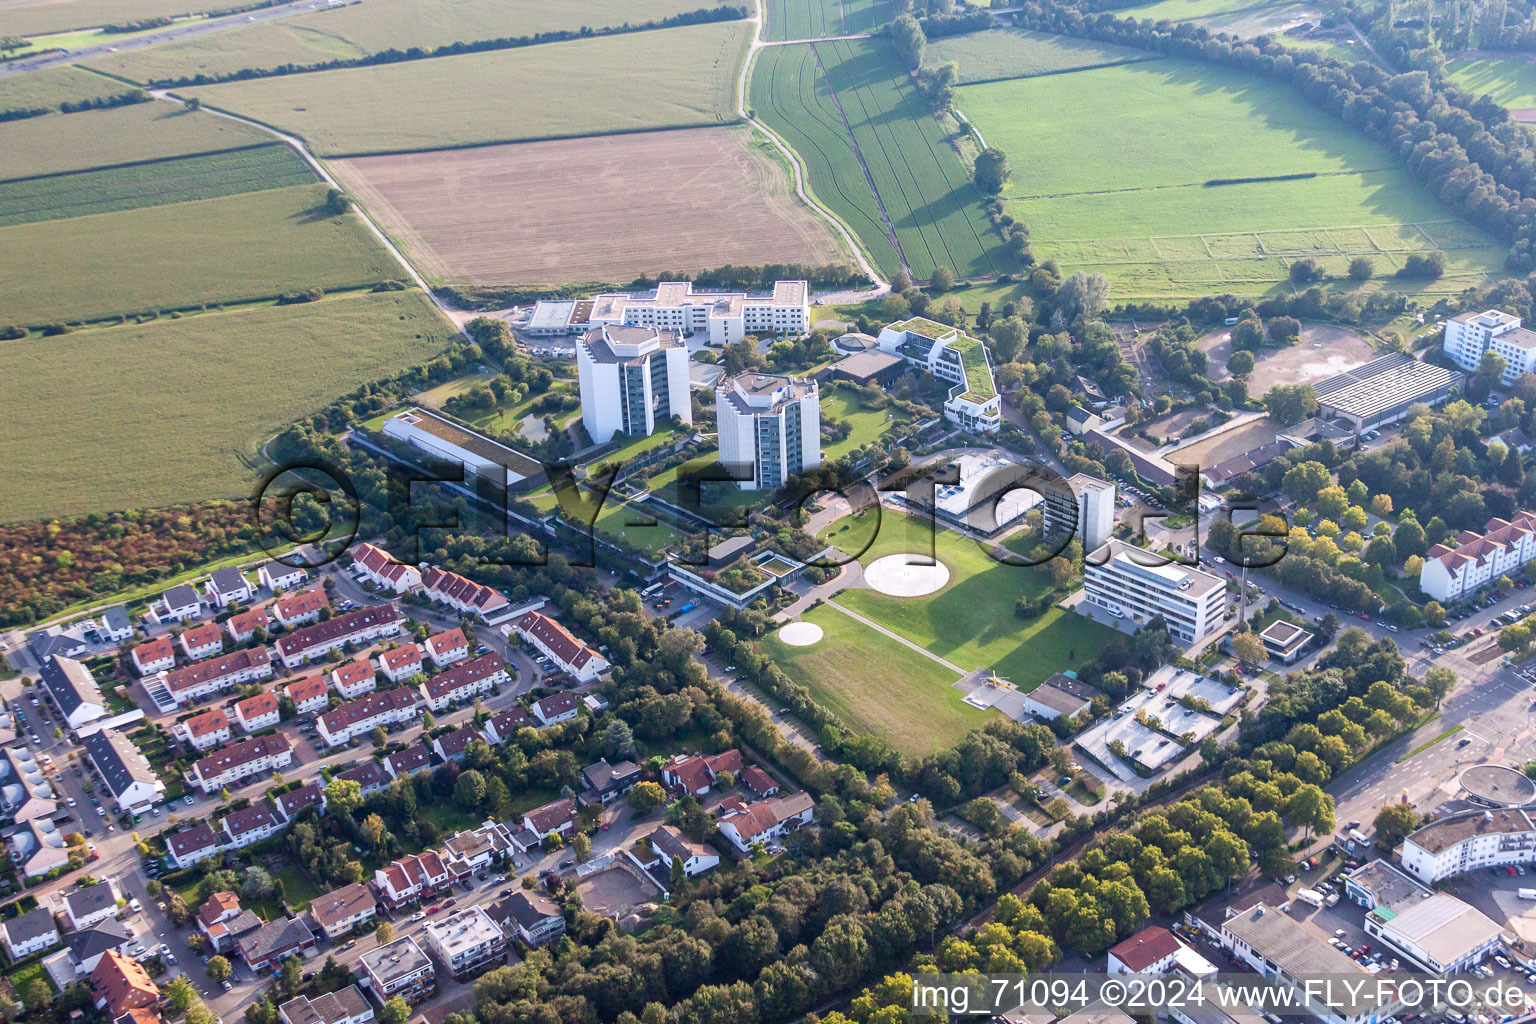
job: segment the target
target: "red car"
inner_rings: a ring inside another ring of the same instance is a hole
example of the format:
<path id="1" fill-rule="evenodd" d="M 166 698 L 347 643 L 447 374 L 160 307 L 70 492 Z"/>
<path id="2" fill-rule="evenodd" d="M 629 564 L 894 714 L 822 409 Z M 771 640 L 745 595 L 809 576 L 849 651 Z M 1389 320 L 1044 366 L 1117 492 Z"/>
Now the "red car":
<path id="1" fill-rule="evenodd" d="M 456 898 L 450 898 L 442 904 L 443 908 L 450 908 L 456 905 Z"/>
<path id="2" fill-rule="evenodd" d="M 428 908 L 426 912 L 429 914 L 435 913 L 441 909 L 441 905 L 435 904 Z"/>

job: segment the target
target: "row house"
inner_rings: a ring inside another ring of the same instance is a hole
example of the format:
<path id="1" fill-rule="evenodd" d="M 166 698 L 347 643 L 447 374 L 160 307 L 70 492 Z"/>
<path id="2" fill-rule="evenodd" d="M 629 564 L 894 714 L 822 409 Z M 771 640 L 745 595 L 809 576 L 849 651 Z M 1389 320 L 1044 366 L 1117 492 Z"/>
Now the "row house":
<path id="1" fill-rule="evenodd" d="M 388 788 L 392 780 L 388 773 L 378 761 L 368 759 L 345 771 L 339 773 L 334 777 L 358 783 L 361 794 L 365 798 Z"/>
<path id="2" fill-rule="evenodd" d="M 377 916 L 377 901 L 369 887 L 363 883 L 353 883 L 331 891 L 311 901 L 309 913 L 317 928 L 330 939 L 334 941 L 354 930 L 365 926 Z"/>
<path id="3" fill-rule="evenodd" d="M 228 742 L 233 738 L 232 728 L 227 714 L 223 709 L 217 708 L 199 714 L 176 724 L 173 728 L 173 733 L 198 751 L 205 751 Z"/>
<path id="4" fill-rule="evenodd" d="M 271 797 L 274 809 L 280 820 L 286 825 L 290 823 L 304 810 L 313 807 L 323 814 L 326 808 L 323 784 L 317 779 Z"/>
<path id="5" fill-rule="evenodd" d="M 223 638 L 218 626 L 212 623 L 199 623 L 183 631 L 179 638 L 180 646 L 189 660 L 200 660 L 220 653 L 223 648 Z"/>
<path id="6" fill-rule="evenodd" d="M 211 575 L 205 589 L 210 604 L 218 608 L 226 608 L 235 603 L 249 603 L 254 596 L 254 589 L 242 572 L 237 567 L 226 567 L 214 571 Z"/>
<path id="7" fill-rule="evenodd" d="M 341 746 L 358 737 L 366 735 L 377 727 L 411 722 L 421 715 L 416 692 L 404 686 L 369 694 L 320 715 L 316 722 L 318 735 L 330 748 Z"/>
<path id="8" fill-rule="evenodd" d="M 498 746 L 508 741 L 522 728 L 537 728 L 537 724 L 521 707 L 515 707 L 510 710 L 494 715 L 486 723 L 482 732 L 489 745 Z"/>
<path id="9" fill-rule="evenodd" d="M 353 700 L 376 690 L 377 684 L 375 666 L 370 658 L 364 657 L 341 665 L 329 673 L 329 682 L 343 700 Z"/>
<path id="10" fill-rule="evenodd" d="M 242 779 L 266 772 L 284 768 L 292 763 L 292 752 L 288 740 L 279 733 L 244 740 L 226 747 L 194 764 L 188 775 L 190 783 L 210 794 Z"/>
<path id="11" fill-rule="evenodd" d="M 175 665 L 175 650 L 170 637 L 162 636 L 154 638 L 134 647 L 130 653 L 130 658 L 138 674 L 142 677 L 150 676 L 164 671 L 168 671 Z"/>
<path id="12" fill-rule="evenodd" d="M 270 652 L 265 648 L 259 647 L 238 651 L 181 668 L 165 675 L 163 684 L 177 703 L 185 706 L 240 685 L 270 678 L 273 672 Z"/>
<path id="13" fill-rule="evenodd" d="M 435 712 L 455 705 L 469 703 L 480 695 L 492 692 L 495 688 L 508 682 L 510 678 L 503 660 L 496 653 L 489 653 L 461 664 L 426 680 L 420 687 L 420 692 L 428 707 Z"/>
<path id="14" fill-rule="evenodd" d="M 283 695 L 293 704 L 296 714 L 303 716 L 315 715 L 327 710 L 329 702 L 329 690 L 322 675 L 311 675 L 286 683 L 282 688 Z"/>
<path id="15" fill-rule="evenodd" d="M 303 585 L 309 578 L 307 572 L 302 568 L 275 561 L 262 565 L 257 571 L 258 582 L 270 591 L 285 590 L 292 590 Z"/>
<path id="16" fill-rule="evenodd" d="M 236 643 L 245 643 L 251 641 L 259 630 L 267 630 L 273 620 L 264 606 L 237 613 L 226 620 L 225 626 L 231 637 Z"/>
<path id="17" fill-rule="evenodd" d="M 484 742 L 482 737 L 471 723 L 456 730 L 443 734 L 432 741 L 432 751 L 444 761 L 461 762 L 470 743 L 477 740 Z"/>
<path id="18" fill-rule="evenodd" d="M 283 830 L 284 826 L 273 812 L 263 803 L 255 803 L 245 808 L 228 814 L 220 821 L 220 829 L 223 833 L 225 849 L 240 849 L 270 837 Z"/>
<path id="19" fill-rule="evenodd" d="M 571 692 L 561 692 L 544 697 L 531 705 L 531 712 L 543 728 L 573 720 L 577 717 L 580 704 L 578 697 Z"/>
<path id="20" fill-rule="evenodd" d="M 721 774 L 729 772 L 734 777 L 739 777 L 743 770 L 743 760 L 739 750 L 732 749 L 717 755 L 676 755 L 662 767 L 662 780 L 664 785 L 681 793 L 698 797 L 709 793 L 715 785 Z"/>
<path id="21" fill-rule="evenodd" d="M 469 657 L 470 650 L 467 639 L 460 627 L 431 635 L 425 643 L 426 653 L 440 670 Z"/>
<path id="22" fill-rule="evenodd" d="M 452 884 L 452 876 L 440 855 L 436 851 L 428 849 L 417 855 L 406 856 L 376 870 L 374 878 L 374 886 L 384 904 L 392 910 L 443 890 Z"/>
<path id="23" fill-rule="evenodd" d="M 383 761 L 383 767 L 392 779 L 408 778 L 431 767 L 432 761 L 432 750 L 424 744 L 418 744 L 388 755 Z"/>
<path id="24" fill-rule="evenodd" d="M 329 603 L 322 587 L 316 587 L 286 595 L 272 602 L 271 608 L 274 618 L 287 629 L 292 629 L 318 621 L 322 611 Z"/>
<path id="25" fill-rule="evenodd" d="M 236 719 L 248 735 L 278 725 L 280 718 L 280 700 L 274 693 L 264 692 L 236 702 L 233 707 Z"/>
<path id="26" fill-rule="evenodd" d="M 277 654 L 286 667 L 294 668 L 306 662 L 321 658 L 330 652 L 350 644 L 362 644 L 398 634 L 401 628 L 401 615 L 394 604 L 388 603 L 341 614 L 328 620 L 303 627 L 278 639 L 276 643 Z"/>
<path id="27" fill-rule="evenodd" d="M 557 621 L 537 611 L 529 611 L 517 619 L 511 627 L 523 640 L 533 646 L 566 673 L 583 683 L 593 682 L 610 667 L 608 661 L 597 651 L 579 640 Z"/>
<path id="28" fill-rule="evenodd" d="M 740 852 L 749 853 L 754 843 L 767 841 L 799 828 L 813 820 L 814 802 L 808 794 L 802 792 L 785 797 L 777 797 L 749 804 L 734 796 L 722 801 L 717 810 L 719 831 Z"/>
<path id="29" fill-rule="evenodd" d="M 195 825 L 169 836 L 166 842 L 169 857 L 178 869 L 186 869 L 209 857 L 222 853 L 222 844 L 210 825 L 205 822 Z"/>
<path id="30" fill-rule="evenodd" d="M 493 588 L 476 583 L 460 575 L 441 569 L 429 568 L 422 575 L 423 593 L 430 598 L 462 613 L 475 615 L 485 620 L 509 606 L 506 597 Z"/>
<path id="31" fill-rule="evenodd" d="M 1498 518 L 1490 519 L 1481 534 L 1465 530 L 1455 538 L 1455 544 L 1436 544 L 1427 551 L 1420 579 L 1420 587 L 1427 595 L 1443 603 L 1457 600 L 1505 575 L 1512 575 L 1536 557 L 1536 515 L 1522 510 L 1509 521 Z"/>
<path id="32" fill-rule="evenodd" d="M 413 675 L 421 673 L 423 668 L 422 649 L 413 642 L 382 652 L 379 656 L 379 670 L 387 679 L 396 684 L 400 684 Z"/>
<path id="33" fill-rule="evenodd" d="M 420 586 L 423 580 L 419 569 L 395 561 L 387 552 L 371 544 L 361 543 L 352 549 L 353 561 L 351 569 L 381 588 L 385 588 L 398 595 Z"/>

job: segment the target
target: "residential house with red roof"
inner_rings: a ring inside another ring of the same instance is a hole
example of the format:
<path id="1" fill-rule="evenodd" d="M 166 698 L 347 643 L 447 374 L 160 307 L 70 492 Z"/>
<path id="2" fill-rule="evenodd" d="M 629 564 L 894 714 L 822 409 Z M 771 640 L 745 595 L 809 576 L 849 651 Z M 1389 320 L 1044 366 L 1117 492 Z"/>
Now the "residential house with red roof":
<path id="1" fill-rule="evenodd" d="M 511 739 L 520 728 L 537 728 L 537 723 L 521 708 L 515 707 L 507 711 L 492 716 L 485 724 L 483 734 L 490 745 L 498 746 Z"/>
<path id="2" fill-rule="evenodd" d="M 426 652 L 436 666 L 441 669 L 463 660 L 469 656 L 470 648 L 462 629 L 455 628 L 430 636 L 425 643 Z"/>
<path id="3" fill-rule="evenodd" d="M 431 767 L 432 750 L 424 744 L 420 743 L 388 755 L 383 761 L 383 766 L 392 778 L 398 779 L 412 776 Z"/>
<path id="4" fill-rule="evenodd" d="M 428 707 L 434 711 L 440 711 L 455 705 L 471 703 L 475 697 L 493 692 L 497 687 L 508 682 L 510 678 L 501 656 L 491 652 L 437 674 L 421 684 L 420 692 Z"/>
<path id="5" fill-rule="evenodd" d="M 420 586 L 422 582 L 420 570 L 396 561 L 384 550 L 368 543 L 361 543 L 352 548 L 353 570 L 380 587 L 399 595 Z"/>
<path id="6" fill-rule="evenodd" d="M 88 979 L 94 1005 L 109 1012 L 114 1017 L 127 1013 L 130 1009 L 154 1007 L 158 1002 L 161 993 L 140 963 L 114 949 L 108 949 L 91 972 Z"/>
<path id="7" fill-rule="evenodd" d="M 609 662 L 597 651 L 579 640 L 555 620 L 537 611 L 529 611 L 515 621 L 512 627 L 523 640 L 533 646 L 563 671 L 583 683 L 591 683 L 610 667 Z"/>
<path id="8" fill-rule="evenodd" d="M 253 639 L 257 631 L 266 629 L 270 626 L 272 619 L 264 605 L 234 614 L 225 622 L 225 626 L 231 637 L 237 643 L 246 643 Z"/>
<path id="9" fill-rule="evenodd" d="M 741 780 L 749 791 L 758 798 L 762 799 L 776 795 L 780 792 L 780 786 L 766 771 L 754 765 L 746 767 L 741 774 Z"/>
<path id="10" fill-rule="evenodd" d="M 316 722 L 318 737 L 330 748 L 341 746 L 358 737 L 366 735 L 376 728 L 411 722 L 422 714 L 417 692 L 407 687 L 397 687 L 373 693 L 335 708 L 319 716 Z"/>
<path id="11" fill-rule="evenodd" d="M 1496 517 L 1489 520 L 1481 534 L 1464 530 L 1450 543 L 1435 544 L 1426 554 L 1419 581 L 1420 590 L 1441 603 L 1455 601 L 1505 575 L 1513 575 L 1536 557 L 1536 514 L 1521 510 L 1508 521 Z"/>
<path id="12" fill-rule="evenodd" d="M 217 835 L 209 824 L 202 822 L 169 836 L 166 842 L 168 853 L 171 859 L 179 869 L 187 868 L 210 856 L 218 855 L 221 851 L 221 844 Z"/>
<path id="13" fill-rule="evenodd" d="M 331 685 L 344 700 L 353 700 L 376 690 L 377 679 L 375 666 L 370 658 L 365 657 L 342 664 L 327 675 Z"/>
<path id="14" fill-rule="evenodd" d="M 273 672 L 270 652 L 267 648 L 257 647 L 238 651 L 192 664 L 168 673 L 162 682 L 177 704 L 185 706 L 243 684 L 270 678 Z"/>
<path id="15" fill-rule="evenodd" d="M 197 911 L 195 919 L 199 930 L 206 936 L 214 949 L 227 949 L 231 938 L 227 925 L 242 915 L 242 910 L 238 896 L 233 891 L 219 891 L 211 894 Z"/>
<path id="16" fill-rule="evenodd" d="M 139 676 L 148 676 L 164 671 L 168 671 L 175 665 L 175 649 L 169 637 L 161 636 L 149 640 L 133 648 L 130 653 L 130 658 Z"/>
<path id="17" fill-rule="evenodd" d="M 330 619 L 300 628 L 278 639 L 275 646 L 278 657 L 286 667 L 292 668 L 323 657 L 331 651 L 350 645 L 370 643 L 381 638 L 397 635 L 401 628 L 401 614 L 394 604 L 388 603 L 341 614 Z"/>
<path id="18" fill-rule="evenodd" d="M 551 726 L 573 720 L 577 717 L 580 701 L 574 694 L 567 692 L 551 694 L 531 704 L 532 715 L 538 720 L 541 728 Z"/>
<path id="19" fill-rule="evenodd" d="M 231 724 L 225 710 L 216 708 L 194 716 L 174 726 L 172 731 L 195 749 L 202 751 L 229 742 L 232 737 Z"/>
<path id="20" fill-rule="evenodd" d="M 225 847 L 233 849 L 241 849 L 274 835 L 284 827 L 275 814 L 263 803 L 258 802 L 227 815 L 220 821 L 220 827 L 225 837 Z"/>
<path id="21" fill-rule="evenodd" d="M 443 761 L 463 761 L 469 743 L 478 740 L 483 742 L 483 738 L 471 723 L 460 728 L 437 737 L 432 742 L 432 749 Z"/>
<path id="22" fill-rule="evenodd" d="M 210 795 L 231 784 L 258 774 L 287 767 L 292 761 L 292 752 L 288 740 L 280 734 L 270 734 L 244 740 L 225 747 L 195 763 L 188 774 L 188 781 Z"/>
<path id="23" fill-rule="evenodd" d="M 282 688 L 282 694 L 293 704 L 296 714 L 302 716 L 315 715 L 327 710 L 329 701 L 329 689 L 322 675 L 311 675 L 286 683 Z"/>
<path id="24" fill-rule="evenodd" d="M 223 638 L 218 626 L 212 623 L 198 623 L 183 631 L 179 638 L 179 643 L 187 658 L 191 660 L 198 660 L 220 653 L 223 648 Z"/>
<path id="25" fill-rule="evenodd" d="M 313 587 L 308 589 L 285 595 L 271 603 L 272 614 L 285 628 L 292 629 L 318 620 L 322 611 L 329 603 L 323 587 Z"/>
<path id="26" fill-rule="evenodd" d="M 403 683 L 409 677 L 423 671 L 423 657 L 421 647 L 413 642 L 382 652 L 379 656 L 379 671 L 390 681 L 397 684 Z"/>
<path id="27" fill-rule="evenodd" d="M 268 691 L 237 701 L 233 707 L 235 717 L 246 733 L 253 733 L 276 726 L 280 719 L 280 701 L 276 694 Z"/>
<path id="28" fill-rule="evenodd" d="M 322 814 L 326 808 L 323 784 L 318 778 L 302 785 L 271 797 L 271 801 L 278 816 L 284 825 L 291 823 L 301 812 L 311 807 L 317 808 Z"/>
<path id="29" fill-rule="evenodd" d="M 664 785 L 680 792 L 697 797 L 709 793 L 721 775 L 728 772 L 737 777 L 743 772 L 743 761 L 739 751 L 732 749 L 716 755 L 675 755 L 662 767 L 662 780 Z"/>
<path id="30" fill-rule="evenodd" d="M 1113 974 L 1163 973 L 1172 966 L 1183 945 L 1171 931 L 1159 926 L 1148 926 L 1109 949 L 1106 973 Z"/>
<path id="31" fill-rule="evenodd" d="M 331 891 L 311 901 L 309 913 L 317 928 L 329 938 L 335 940 L 373 920 L 377 913 L 377 900 L 368 886 L 361 882 L 347 885 Z"/>
<path id="32" fill-rule="evenodd" d="M 573 828 L 577 820 L 577 809 L 574 801 L 568 798 L 562 798 L 526 812 L 523 818 L 524 827 L 537 836 L 541 840 L 551 834 L 565 834 Z"/>
<path id="33" fill-rule="evenodd" d="M 377 870 L 374 877 L 374 885 L 383 903 L 391 909 L 436 893 L 450 885 L 452 876 L 438 852 L 428 849 L 419 854 L 401 858 Z"/>
<path id="34" fill-rule="evenodd" d="M 784 797 L 777 797 L 754 803 L 745 803 L 738 797 L 728 797 L 717 809 L 719 831 L 739 852 L 748 853 L 754 844 L 777 838 L 812 821 L 814 813 L 814 802 L 809 794 L 801 792 Z"/>
<path id="35" fill-rule="evenodd" d="M 460 575 L 442 569 L 430 568 L 421 573 L 423 593 L 432 599 L 462 613 L 475 615 L 484 621 L 509 606 L 506 597 L 493 588 L 476 583 Z"/>

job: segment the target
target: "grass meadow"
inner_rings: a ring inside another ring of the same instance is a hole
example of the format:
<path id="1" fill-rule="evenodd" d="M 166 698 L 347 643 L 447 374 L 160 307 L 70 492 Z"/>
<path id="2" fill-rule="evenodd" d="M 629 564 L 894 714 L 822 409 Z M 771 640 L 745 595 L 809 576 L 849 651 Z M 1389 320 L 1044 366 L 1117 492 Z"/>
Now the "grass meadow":
<path id="1" fill-rule="evenodd" d="M 286 64 L 309 65 L 337 59 L 352 59 L 391 49 L 433 48 L 454 43 L 529 35 L 552 31 L 576 31 L 583 27 L 604 28 L 654 21 L 725 2 L 719 0 L 518 0 L 371 0 L 303 13 L 176 42 L 94 59 L 88 66 L 139 82 L 206 75 L 220 76 L 248 68 L 275 68 Z"/>
<path id="2" fill-rule="evenodd" d="M 809 690 L 814 699 L 836 713 L 849 728 L 877 735 L 902 752 L 918 756 L 951 747 L 972 729 L 984 724 L 990 712 L 965 704 L 954 673 L 832 607 L 823 605 L 806 613 L 802 618 L 823 628 L 823 640 L 807 648 L 783 644 L 774 633 L 764 638 L 761 647 L 786 674 Z"/>
<path id="3" fill-rule="evenodd" d="M 763 39 L 770 41 L 801 40 L 872 33 L 892 19 L 891 0 L 765 0 Z"/>
<path id="4" fill-rule="evenodd" d="M 206 112 L 193 112 L 178 104 L 157 102 L 0 124 L 0 180 L 52 174 L 250 146 L 271 141 L 271 136 L 259 129 Z"/>
<path id="5" fill-rule="evenodd" d="M 807 165 L 809 188 L 856 232 L 876 263 L 889 275 L 908 265 L 918 279 L 926 279 L 935 267 L 947 266 L 962 278 L 1005 271 L 1000 239 L 955 148 L 885 41 L 862 40 L 767 48 L 758 54 L 751 78 L 751 102 L 755 112 L 792 146 Z"/>
<path id="6" fill-rule="evenodd" d="M 960 84 L 967 84 L 1062 73 L 1068 71 L 1108 65 L 1158 59 L 1156 55 L 1147 51 L 1090 40 L 1073 38 L 1014 28 L 1001 28 L 947 37 L 930 41 L 923 63 L 937 65 L 952 60 L 958 65 Z"/>
<path id="7" fill-rule="evenodd" d="M 219 496 L 248 497 L 255 476 L 248 468 L 261 441 L 294 420 L 316 410 L 343 392 L 443 350 L 455 332 L 421 293 L 416 291 L 348 294 L 294 306 L 258 306 L 74 332 L 68 335 L 0 342 L 0 378 L 7 380 L 14 407 L 29 409 L 0 440 L 0 460 L 10 471 L 10 484 L 0 492 L 0 520 L 11 521 L 127 508 L 160 506 Z"/>
<path id="8" fill-rule="evenodd" d="M 63 102 L 81 102 L 123 93 L 134 88 L 122 82 L 71 66 L 60 66 L 0 77 L 0 110 L 56 107 Z"/>
<path id="9" fill-rule="evenodd" d="M 891 414 L 887 409 L 868 409 L 852 388 L 824 387 L 820 407 L 822 422 L 832 419 L 849 422 L 851 429 L 849 437 L 823 446 L 823 458 L 828 461 L 840 458 L 857 448 L 871 443 L 890 430 L 893 424 L 888 418 Z"/>
<path id="10" fill-rule="evenodd" d="M 1478 96 L 1488 94 L 1498 103 L 1512 110 L 1536 108 L 1536 67 L 1522 56 L 1449 62 L 1446 73 L 1457 84 Z"/>
<path id="11" fill-rule="evenodd" d="M 405 151 L 735 122 L 735 84 L 750 37 L 749 22 L 727 22 L 378 66 L 195 87 L 183 91 L 213 107 L 231 111 L 304 137 L 317 153 L 328 156 Z"/>
<path id="12" fill-rule="evenodd" d="M 902 553 L 935 557 L 950 569 L 949 583 L 935 594 L 922 598 L 895 598 L 864 589 L 849 589 L 833 600 L 906 637 L 965 670 L 990 669 L 1023 690 L 1032 689 L 1051 674 L 1086 662 L 1113 635 L 1109 629 L 1055 607 L 1033 620 L 1021 620 L 1013 611 L 1018 597 L 1046 594 L 1051 585 L 1044 568 L 1009 565 L 994 559 L 974 541 L 921 519 L 883 509 L 878 519 L 871 510 L 841 521 L 823 536 L 840 550 L 855 555 L 864 566 L 885 555 Z"/>
<path id="13" fill-rule="evenodd" d="M 157 206 L 311 183 L 316 180 L 313 171 L 289 146 L 278 142 L 245 149 L 181 157 L 98 170 L 90 170 L 0 183 L 0 227 Z"/>
<path id="14" fill-rule="evenodd" d="M 29 36 L 98 27 L 105 24 L 128 20 L 162 16 L 173 17 L 189 13 L 189 0 L 112 0 L 12 0 L 3 5 L 0 21 L 6 34 Z M 217 2 L 216 7 L 226 7 L 230 5 Z"/>
<path id="15" fill-rule="evenodd" d="M 1342 274 L 1351 256 L 1368 255 L 1382 276 L 1401 268 L 1406 254 L 1440 248 L 1448 254 L 1447 276 L 1427 289 L 1416 281 L 1412 290 L 1454 293 L 1500 275 L 1504 250 L 1494 239 L 1465 222 L 1454 220 L 1381 149 L 1328 119 L 1283 86 L 1218 68 L 1167 59 L 965 87 L 957 103 L 993 146 L 1022 155 L 1004 194 L 1010 212 L 1029 225 L 1035 251 L 1070 270 L 1091 269 L 1109 276 L 1116 299 L 1188 297 L 1225 291 L 1259 294 L 1287 289 L 1288 263 L 1305 256 L 1320 258 L 1330 273 Z M 1212 179 L 1286 176 L 1312 174 L 1303 179 L 1208 185 Z"/>
<path id="16" fill-rule="evenodd" d="M 3 314 L 7 322 L 28 325 L 80 321 L 146 311 L 263 298 L 294 290 L 353 288 L 400 276 L 400 269 L 354 214 L 332 217 L 323 212 L 326 187 L 316 184 L 0 229 L 0 248 L 8 257 L 0 263 L 0 294 L 7 296 Z"/>

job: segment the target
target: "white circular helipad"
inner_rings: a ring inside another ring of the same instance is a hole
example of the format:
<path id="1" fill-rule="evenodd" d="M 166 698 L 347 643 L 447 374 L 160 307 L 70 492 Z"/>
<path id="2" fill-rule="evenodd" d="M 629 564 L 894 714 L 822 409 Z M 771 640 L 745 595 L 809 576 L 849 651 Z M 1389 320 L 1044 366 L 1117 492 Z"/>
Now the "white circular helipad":
<path id="1" fill-rule="evenodd" d="M 814 645 L 822 639 L 824 634 L 823 628 L 814 623 L 800 621 L 786 624 L 778 632 L 780 640 L 787 645 L 797 647 L 808 647 Z"/>
<path id="2" fill-rule="evenodd" d="M 946 585 L 950 577 L 949 569 L 940 561 L 921 555 L 895 554 L 879 558 L 864 569 L 863 576 L 869 587 L 887 596 L 904 597 L 920 597 L 935 593 Z M 932 561 L 932 564 L 913 564 Z"/>

